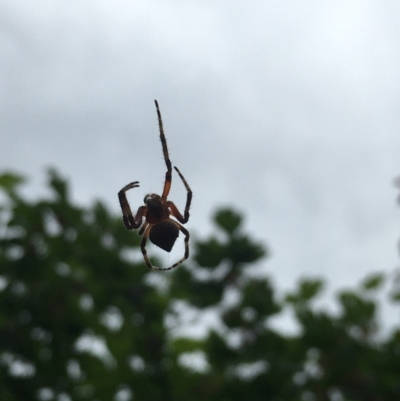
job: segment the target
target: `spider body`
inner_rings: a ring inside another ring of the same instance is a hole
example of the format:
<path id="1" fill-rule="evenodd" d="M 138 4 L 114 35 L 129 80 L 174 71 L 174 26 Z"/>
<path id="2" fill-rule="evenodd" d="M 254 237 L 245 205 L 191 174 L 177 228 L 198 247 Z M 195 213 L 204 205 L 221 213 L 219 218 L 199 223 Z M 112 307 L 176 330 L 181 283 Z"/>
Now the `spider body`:
<path id="1" fill-rule="evenodd" d="M 188 184 L 178 168 L 174 166 L 187 191 L 187 196 L 185 209 L 183 216 L 173 202 L 167 200 L 171 186 L 172 178 L 172 166 L 169 157 L 168 150 L 161 117 L 157 101 L 155 102 L 158 117 L 160 136 L 164 158 L 167 168 L 165 179 L 163 192 L 161 196 L 153 193 L 145 196 L 144 201 L 145 206 L 140 206 L 135 215 L 132 214 L 126 195 L 126 191 L 139 186 L 139 182 L 135 181 L 122 188 L 118 195 L 123 216 L 123 222 L 128 230 L 140 228 L 139 235 L 143 235 L 141 243 L 141 250 L 147 267 L 152 270 L 170 270 L 179 265 L 189 257 L 189 231 L 181 225 L 188 221 L 189 217 L 189 212 L 192 196 L 192 192 Z M 183 257 L 170 267 L 166 268 L 160 268 L 152 265 L 147 255 L 146 246 L 147 237 L 154 244 L 167 252 L 171 251 L 179 235 L 180 230 L 185 236 L 185 252 Z M 172 219 L 172 215 L 176 220 Z"/>
<path id="2" fill-rule="evenodd" d="M 167 204 L 162 199 L 159 195 L 155 194 L 149 194 L 144 198 L 144 202 L 147 208 L 146 219 L 147 222 L 154 224 L 160 223 L 160 222 L 169 218 L 170 212 Z"/>
<path id="3" fill-rule="evenodd" d="M 167 252 L 171 251 L 175 243 L 175 242 L 179 235 L 179 228 L 173 223 L 167 220 L 153 226 L 149 234 L 150 241 L 154 244 L 158 246 Z"/>
<path id="4" fill-rule="evenodd" d="M 146 221 L 147 222 L 153 225 L 149 233 L 149 238 L 151 242 L 167 252 L 171 251 L 174 244 L 179 235 L 179 227 L 169 218 L 170 214 L 169 208 L 166 202 L 157 194 L 148 194 L 144 199 L 147 208 Z M 140 230 L 138 234 L 142 234 Z"/>

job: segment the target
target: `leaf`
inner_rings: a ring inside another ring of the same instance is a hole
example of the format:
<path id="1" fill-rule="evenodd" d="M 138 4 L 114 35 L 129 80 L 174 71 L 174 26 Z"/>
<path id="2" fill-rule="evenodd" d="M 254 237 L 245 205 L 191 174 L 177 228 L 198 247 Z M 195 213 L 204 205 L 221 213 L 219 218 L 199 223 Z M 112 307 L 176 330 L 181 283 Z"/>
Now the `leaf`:
<path id="1" fill-rule="evenodd" d="M 383 285 L 385 279 L 385 275 L 382 273 L 375 273 L 367 276 L 361 284 L 362 288 L 365 290 L 376 290 Z"/>
<path id="2" fill-rule="evenodd" d="M 3 188 L 6 192 L 10 193 L 15 191 L 17 186 L 18 186 L 25 182 L 27 180 L 22 176 L 18 175 L 14 173 L 8 172 L 4 172 L 6 173 L 0 174 L 0 188 Z"/>
<path id="3" fill-rule="evenodd" d="M 178 338 L 172 342 L 172 346 L 175 353 L 178 354 L 189 352 L 192 352 L 198 350 L 202 348 L 203 342 L 198 340 L 187 338 Z"/>
<path id="4" fill-rule="evenodd" d="M 207 241 L 201 242 L 196 243 L 196 252 L 195 259 L 198 264 L 203 267 L 217 267 L 221 262 L 226 255 L 225 248 L 216 238 L 212 238 Z"/>
<path id="5" fill-rule="evenodd" d="M 232 209 L 220 209 L 215 215 L 214 219 L 217 225 L 221 228 L 226 232 L 231 235 L 238 229 L 242 221 L 242 216 L 237 213 L 231 210 Z"/>
<path id="6" fill-rule="evenodd" d="M 390 295 L 390 299 L 394 302 L 400 302 L 400 292 L 395 292 L 397 293 L 394 293 Z"/>
<path id="7" fill-rule="evenodd" d="M 316 296 L 321 291 L 323 287 L 323 283 L 322 280 L 317 279 L 311 280 L 313 279 L 308 279 L 303 281 L 302 281 L 300 285 L 300 295 L 302 299 L 306 300 L 310 300 Z"/>
<path id="8" fill-rule="evenodd" d="M 249 263 L 255 262 L 261 258 L 265 255 L 265 250 L 263 246 L 253 241 L 249 236 L 245 235 L 241 235 L 237 237 L 234 237 L 229 245 L 228 245 L 226 254 L 227 254 L 234 264 Z"/>
<path id="9" fill-rule="evenodd" d="M 292 304 L 299 304 L 303 306 L 307 302 L 311 300 L 318 295 L 323 288 L 324 284 L 322 280 L 316 279 L 301 279 L 296 290 L 291 293 L 286 294 L 285 298 L 285 302 Z"/>

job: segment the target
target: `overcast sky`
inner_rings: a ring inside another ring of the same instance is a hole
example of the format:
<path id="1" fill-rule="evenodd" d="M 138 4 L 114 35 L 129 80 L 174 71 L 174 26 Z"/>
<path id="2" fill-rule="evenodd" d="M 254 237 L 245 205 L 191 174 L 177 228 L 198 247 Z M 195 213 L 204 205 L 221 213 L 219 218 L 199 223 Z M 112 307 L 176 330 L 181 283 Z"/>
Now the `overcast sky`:
<path id="1" fill-rule="evenodd" d="M 334 1 L 144 0 L 135 1 L 113 0 L 0 0 L 0 168 L 15 170 L 31 178 L 25 192 L 33 196 L 44 193 L 45 167 L 54 166 L 71 182 L 74 200 L 86 205 L 97 198 L 105 201 L 116 213 L 120 213 L 117 192 L 130 181 L 139 180 L 142 186 L 129 193 L 132 208 L 138 208 L 147 192 L 161 192 L 165 170 L 159 139 L 154 99 L 159 100 L 172 160 L 186 177 L 194 192 L 191 221 L 187 224 L 192 233 L 202 236 L 212 233 L 211 216 L 217 205 L 230 205 L 246 215 L 246 229 L 268 245 L 272 255 L 262 266 L 281 288 L 289 288 L 302 274 L 327 277 L 331 288 L 355 285 L 368 271 L 393 271 L 398 265 L 397 242 L 400 235 L 399 216 L 393 179 L 400 174 L 400 3 L 396 1 L 340 0 Z M 170 197 L 183 209 L 185 198 L 184 186 L 175 177 Z"/>

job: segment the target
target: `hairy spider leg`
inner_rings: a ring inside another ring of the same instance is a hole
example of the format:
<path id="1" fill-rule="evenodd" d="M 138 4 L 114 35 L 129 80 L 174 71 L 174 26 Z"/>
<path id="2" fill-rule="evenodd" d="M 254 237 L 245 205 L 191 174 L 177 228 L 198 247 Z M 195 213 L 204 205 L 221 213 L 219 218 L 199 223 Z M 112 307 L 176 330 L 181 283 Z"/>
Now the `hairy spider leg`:
<path id="1" fill-rule="evenodd" d="M 166 200 L 170 191 L 172 179 L 172 165 L 169 156 L 168 149 L 163 127 L 162 119 L 157 100 L 155 102 L 157 112 L 159 127 L 160 134 L 160 138 L 162 145 L 163 153 L 165 162 L 167 167 L 167 171 L 165 176 L 165 180 L 163 192 L 161 196 L 163 200 Z"/>
<path id="2" fill-rule="evenodd" d="M 167 201 L 167 204 L 169 207 L 173 216 L 181 223 L 186 223 L 189 219 L 189 209 L 191 204 L 192 196 L 192 192 L 187 182 L 179 170 L 175 165 L 174 167 L 181 179 L 187 191 L 187 198 L 185 207 L 184 212 L 184 216 L 180 213 L 174 202 L 170 201 Z"/>
<path id="3" fill-rule="evenodd" d="M 140 206 L 134 218 L 133 217 L 130 206 L 127 199 L 126 194 L 127 190 L 139 187 L 139 182 L 135 181 L 127 185 L 120 190 L 118 194 L 120 204 L 122 211 L 123 217 L 123 221 L 127 229 L 131 230 L 139 228 L 141 225 L 144 217 L 145 217 L 147 210 L 146 206 Z"/>
<path id="4" fill-rule="evenodd" d="M 184 242 L 185 246 L 185 252 L 183 257 L 171 266 L 167 268 L 162 268 L 153 266 L 149 259 L 147 255 L 146 244 L 150 231 L 153 226 L 152 224 L 149 224 L 144 233 L 142 238 L 141 245 L 141 249 L 146 266 L 151 270 L 166 271 L 171 270 L 179 265 L 185 261 L 189 256 L 189 240 L 190 236 L 189 231 L 180 224 L 175 221 L 171 220 L 176 224 L 179 229 L 185 236 Z"/>
<path id="5" fill-rule="evenodd" d="M 143 225 L 141 227 L 138 233 L 139 236 L 143 235 L 144 231 L 148 228 L 149 224 L 146 220 Z"/>

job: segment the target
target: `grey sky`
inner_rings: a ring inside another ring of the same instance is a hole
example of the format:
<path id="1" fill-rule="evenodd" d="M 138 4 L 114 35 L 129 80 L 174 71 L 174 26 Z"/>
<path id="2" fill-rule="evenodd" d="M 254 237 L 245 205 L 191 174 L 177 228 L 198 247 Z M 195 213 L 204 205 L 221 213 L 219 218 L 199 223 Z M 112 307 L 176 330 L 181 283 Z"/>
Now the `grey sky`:
<path id="1" fill-rule="evenodd" d="M 153 98 L 159 100 L 172 160 L 185 175 L 195 193 L 189 229 L 201 236 L 211 232 L 210 215 L 217 205 L 232 205 L 245 213 L 247 229 L 269 245 L 272 256 L 263 266 L 282 288 L 290 286 L 300 275 L 313 274 L 329 278 L 331 287 L 352 285 L 368 272 L 379 270 L 392 271 L 398 264 L 396 244 L 400 233 L 393 180 L 399 174 L 400 4 L 395 1 L 216 1 L 106 0 L 100 1 L 0 0 L 0 169 L 14 169 L 32 178 L 26 192 L 35 196 L 44 191 L 44 167 L 55 166 L 71 180 L 75 200 L 86 203 L 100 197 L 119 213 L 117 191 L 133 179 L 141 182 L 141 188 L 130 193 L 131 206 L 139 206 L 145 193 L 161 191 L 165 168 L 162 157 Z M 183 209 L 185 197 L 184 186 L 175 178 L 171 198 Z"/>

